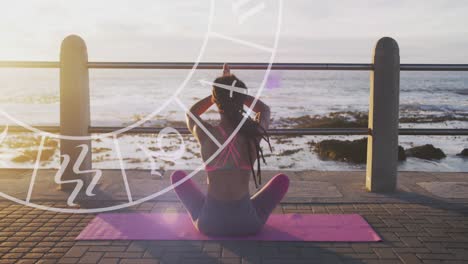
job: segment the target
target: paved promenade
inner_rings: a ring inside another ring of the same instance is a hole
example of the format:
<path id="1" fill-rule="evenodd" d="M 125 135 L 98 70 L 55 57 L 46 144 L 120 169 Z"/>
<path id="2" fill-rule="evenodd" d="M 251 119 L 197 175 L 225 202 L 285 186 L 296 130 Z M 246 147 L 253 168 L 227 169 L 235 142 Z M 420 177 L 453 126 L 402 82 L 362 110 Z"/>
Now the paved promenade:
<path id="1" fill-rule="evenodd" d="M 364 172 L 329 172 L 303 171 L 287 173 L 291 178 L 291 189 L 281 206 L 276 208 L 275 213 L 333 214 L 340 213 L 357 213 L 363 216 L 382 238 L 383 242 L 369 243 L 262 242 L 248 241 L 237 242 L 169 241 L 75 241 L 74 239 L 95 215 L 92 214 L 75 214 L 46 211 L 22 205 L 0 198 L 0 263 L 296 263 L 468 263 L 468 173 L 449 173 L 399 172 L 399 191 L 392 194 L 379 194 L 367 193 L 364 189 Z M 102 207 L 125 203 L 128 198 L 119 170 L 109 170 L 104 173 L 98 194 L 93 199 L 82 203 L 82 208 Z M 43 170 L 38 173 L 31 196 L 31 203 L 54 207 L 64 207 L 67 196 L 56 189 L 52 182 L 54 171 Z M 162 178 L 150 175 L 149 171 L 128 171 L 127 175 L 132 196 L 135 200 L 167 187 L 169 171 Z M 31 170 L 1 170 L 0 175 L 0 192 L 25 200 L 30 186 Z M 176 200 L 175 193 L 171 191 L 150 201 L 124 209 L 118 212 L 184 212 L 182 205 Z M 204 184 L 204 177 L 201 173 L 193 178 L 200 183 Z M 266 172 L 265 181 L 276 172 Z"/>

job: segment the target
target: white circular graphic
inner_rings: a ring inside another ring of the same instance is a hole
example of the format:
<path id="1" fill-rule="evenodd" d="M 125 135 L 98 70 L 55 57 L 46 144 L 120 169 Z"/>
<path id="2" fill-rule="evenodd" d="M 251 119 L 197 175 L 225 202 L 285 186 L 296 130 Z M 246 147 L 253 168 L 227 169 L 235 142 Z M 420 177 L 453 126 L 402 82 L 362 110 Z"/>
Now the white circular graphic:
<path id="1" fill-rule="evenodd" d="M 274 34 L 272 43 L 268 46 L 230 36 L 228 31 L 221 33 L 213 31 L 214 19 L 216 15 L 215 0 L 211 0 L 209 9 L 207 30 L 199 53 L 193 67 L 181 84 L 168 99 L 150 114 L 125 128 L 104 134 L 85 136 L 66 136 L 42 131 L 14 118 L 1 108 L 0 113 L 14 123 L 40 136 L 41 140 L 38 152 L 41 153 L 46 138 L 54 138 L 64 140 L 73 140 L 77 141 L 107 138 L 113 138 L 120 163 L 123 163 L 117 136 L 141 125 L 155 117 L 170 104 L 174 103 L 180 107 L 181 111 L 187 112 L 187 107 L 178 97 L 192 78 L 194 74 L 210 40 L 214 38 L 232 42 L 239 45 L 256 50 L 260 50 L 269 54 L 268 66 L 262 80 L 250 109 L 246 112 L 251 111 L 265 87 L 277 50 L 282 22 L 283 1 L 249 0 L 234 0 L 230 1 L 233 14 L 236 18 L 236 28 L 248 27 L 249 21 L 256 18 L 266 21 L 262 27 L 273 30 Z M 101 170 L 97 169 L 82 172 L 79 168 L 89 150 L 87 145 L 80 145 L 82 151 L 74 164 L 64 154 L 60 168 L 54 178 L 56 184 L 71 183 L 77 184 L 66 201 L 70 208 L 61 208 L 47 206 L 30 202 L 31 195 L 36 173 L 33 173 L 29 190 L 25 200 L 19 199 L 10 195 L 0 192 L 0 196 L 17 203 L 43 210 L 67 213 L 95 213 L 116 210 L 135 205 L 155 198 L 171 190 L 191 178 L 198 172 L 204 168 L 205 163 L 211 162 L 229 143 L 238 132 L 248 117 L 246 115 L 238 126 L 222 145 L 206 129 L 205 131 L 219 147 L 215 153 L 200 166 L 196 168 L 183 179 L 152 194 L 136 200 L 132 199 L 127 180 L 123 176 L 128 197 L 128 201 L 121 204 L 99 208 L 73 208 L 75 199 L 83 187 L 83 180 L 73 180 L 67 181 L 61 180 L 62 172 L 68 165 L 73 166 L 73 171 L 77 173 L 93 173 L 91 180 L 85 191 L 86 195 L 91 197 L 95 195 L 94 190 L 102 175 Z M 183 141 L 181 145 L 177 151 L 163 154 L 152 153 L 142 145 L 138 147 L 148 155 L 152 155 L 164 159 L 178 159 L 183 155 L 179 152 L 185 148 Z M 158 138 L 159 145 L 164 134 L 175 134 L 180 135 L 175 129 L 168 127 L 161 131 Z M 262 17 L 268 6 L 274 6 L 276 13 L 273 17 L 270 13 Z M 5 139 L 8 127 L 0 135 L 0 143 Z M 40 164 L 36 160 L 35 171 Z M 212 84 L 206 81 L 201 81 L 207 84 Z"/>

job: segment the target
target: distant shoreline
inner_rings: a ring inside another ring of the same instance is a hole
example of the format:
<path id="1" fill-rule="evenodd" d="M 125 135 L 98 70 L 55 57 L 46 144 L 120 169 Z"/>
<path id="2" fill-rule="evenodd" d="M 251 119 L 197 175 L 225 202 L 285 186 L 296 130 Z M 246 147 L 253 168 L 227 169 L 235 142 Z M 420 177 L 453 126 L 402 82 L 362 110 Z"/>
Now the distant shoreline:
<path id="1" fill-rule="evenodd" d="M 277 119 L 272 118 L 270 128 L 290 128 L 294 129 L 305 128 L 368 128 L 368 113 L 357 111 L 341 111 L 339 112 L 332 112 L 325 115 L 305 115 L 297 117 L 281 117 Z M 400 124 L 429 124 L 442 123 L 451 121 L 462 122 L 468 122 L 468 113 L 463 113 L 459 114 L 430 115 L 420 116 L 403 116 L 399 118 Z M 150 120 L 143 125 L 146 127 L 168 127 L 181 128 L 186 126 L 185 121 L 179 120 L 158 120 L 154 122 Z M 122 124 L 124 126 L 130 125 L 134 122 L 140 121 L 142 117 L 136 116 L 133 121 Z M 213 119 L 209 118 L 204 120 L 214 125 L 217 124 L 217 119 Z M 210 117 L 218 113 L 213 111 L 210 113 Z"/>

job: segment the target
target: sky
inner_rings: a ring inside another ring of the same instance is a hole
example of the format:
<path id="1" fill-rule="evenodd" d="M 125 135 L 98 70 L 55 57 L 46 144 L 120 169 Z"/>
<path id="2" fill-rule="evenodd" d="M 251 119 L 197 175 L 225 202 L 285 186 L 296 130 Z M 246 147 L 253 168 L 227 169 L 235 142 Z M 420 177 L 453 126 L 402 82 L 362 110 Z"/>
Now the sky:
<path id="1" fill-rule="evenodd" d="M 364 62 L 371 62 L 373 46 L 380 37 L 389 36 L 397 40 L 400 47 L 401 62 L 406 63 L 468 63 L 468 1 L 438 0 L 329 0 L 325 1 L 305 0 L 285 0 L 280 11 L 279 0 L 203 0 L 199 1 L 163 0 L 20 0 L 10 1 L 2 0 L 3 4 L 0 10 L 0 60 L 46 60 L 55 61 L 59 59 L 61 41 L 68 35 L 77 34 L 87 42 L 89 61 L 187 61 L 266 62 L 275 51 L 275 62 Z M 275 37 L 278 36 L 278 44 L 275 49 Z"/>

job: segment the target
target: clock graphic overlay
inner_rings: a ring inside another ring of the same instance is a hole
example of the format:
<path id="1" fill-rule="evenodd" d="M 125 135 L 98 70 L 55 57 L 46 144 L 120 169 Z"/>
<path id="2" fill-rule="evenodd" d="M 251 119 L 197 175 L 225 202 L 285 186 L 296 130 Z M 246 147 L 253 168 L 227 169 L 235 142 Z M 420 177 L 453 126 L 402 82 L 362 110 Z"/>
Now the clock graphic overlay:
<path id="1" fill-rule="evenodd" d="M 231 6 L 230 10 L 235 18 L 231 26 L 235 32 L 242 31 L 242 27 L 249 27 L 250 22 L 257 19 L 262 22 L 262 26 L 272 32 L 272 42 L 267 45 L 244 39 L 231 35 L 229 31 L 215 30 L 217 11 L 216 5 L 222 1 L 211 0 L 208 15 L 207 13 L 208 24 L 201 48 L 193 66 L 181 84 L 166 101 L 151 113 L 123 128 L 108 133 L 98 134 L 92 134 L 88 136 L 70 136 L 57 134 L 41 130 L 16 119 L 0 107 L 0 115 L 40 137 L 39 147 L 32 174 L 29 180 L 27 194 L 25 199 L 18 198 L 0 191 L 0 196 L 16 203 L 44 210 L 67 213 L 96 213 L 116 210 L 136 205 L 153 199 L 171 190 L 191 178 L 198 172 L 204 169 L 204 165 L 214 159 L 229 143 L 233 139 L 247 119 L 247 114 L 244 118 L 223 144 L 218 141 L 202 124 L 198 123 L 200 127 L 218 147 L 217 151 L 201 165 L 195 168 L 183 179 L 151 194 L 137 199 L 133 198 L 129 185 L 120 147 L 119 136 L 128 131 L 141 126 L 149 120 L 153 119 L 162 111 L 170 105 L 176 105 L 180 110 L 190 115 L 189 108 L 180 98 L 181 93 L 186 89 L 187 84 L 193 77 L 210 41 L 221 40 L 250 49 L 266 53 L 268 58 L 268 65 L 263 73 L 263 78 L 259 87 L 255 87 L 256 93 L 251 95 L 256 98 L 246 113 L 250 114 L 266 85 L 276 54 L 281 29 L 283 1 L 249 0 L 235 0 L 225 1 Z M 121 174 L 128 200 L 120 204 L 98 208 L 80 208 L 76 206 L 78 195 L 94 196 L 103 174 L 101 169 L 96 169 L 80 171 L 80 166 L 90 150 L 87 144 L 79 145 L 80 153 L 77 159 L 73 161 L 66 155 L 61 156 L 60 167 L 53 178 L 56 184 L 71 183 L 75 184 L 66 200 L 67 207 L 55 207 L 31 202 L 31 198 L 40 165 L 40 159 L 45 143 L 48 138 L 64 140 L 71 140 L 78 141 L 111 138 L 114 145 L 114 151 L 119 160 L 119 164 L 121 168 Z M 151 151 L 143 145 L 137 146 L 142 150 L 152 163 L 151 172 L 155 171 L 152 158 L 157 157 L 164 160 L 174 161 L 181 157 L 185 147 L 182 137 L 177 130 L 171 127 L 166 127 L 159 132 L 158 139 L 158 145 L 165 135 L 176 135 L 182 140 L 177 151 L 169 153 L 156 153 Z M 89 182 L 85 187 L 83 180 L 66 180 L 62 179 L 64 171 L 67 167 L 73 167 L 73 171 L 77 174 L 86 174 L 91 175 Z M 241 92 L 233 86 L 224 86 L 205 80 L 197 80 L 205 86 L 215 85 L 222 88 L 230 90 L 231 94 L 237 92 Z M 8 134 L 8 125 L 0 135 L 0 145 Z M 268 12 L 270 7 L 274 8 L 274 12 Z"/>

